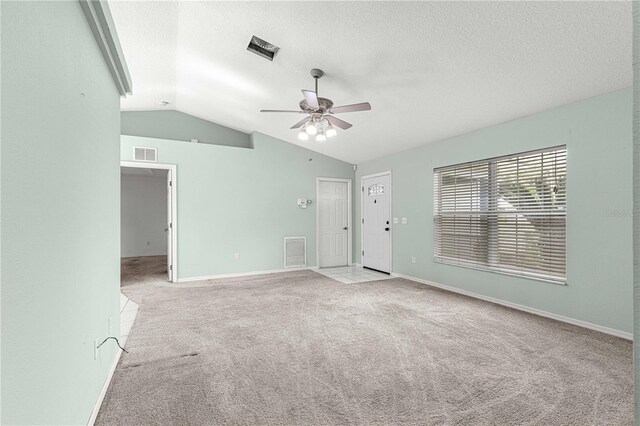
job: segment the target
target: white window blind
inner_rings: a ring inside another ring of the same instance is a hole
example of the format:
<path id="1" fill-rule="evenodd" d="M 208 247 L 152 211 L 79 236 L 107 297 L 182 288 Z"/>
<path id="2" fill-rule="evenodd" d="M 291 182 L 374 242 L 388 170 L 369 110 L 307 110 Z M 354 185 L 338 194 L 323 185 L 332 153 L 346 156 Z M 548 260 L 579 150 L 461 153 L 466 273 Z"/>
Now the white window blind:
<path id="1" fill-rule="evenodd" d="M 541 150 L 434 169 L 434 261 L 444 263 L 562 283 L 566 282 L 566 146 Z"/>

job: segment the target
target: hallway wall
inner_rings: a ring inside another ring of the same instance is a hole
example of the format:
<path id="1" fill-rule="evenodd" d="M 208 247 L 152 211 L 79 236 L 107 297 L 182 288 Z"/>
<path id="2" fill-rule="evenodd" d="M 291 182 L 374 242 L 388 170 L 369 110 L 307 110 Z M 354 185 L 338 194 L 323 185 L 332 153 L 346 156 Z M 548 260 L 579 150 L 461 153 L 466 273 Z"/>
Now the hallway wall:
<path id="1" fill-rule="evenodd" d="M 240 148 L 208 144 L 197 144 L 161 139 L 122 136 L 121 157 L 123 161 L 132 161 L 133 146 L 157 147 L 158 163 L 177 164 L 178 279 L 184 279 L 214 275 L 284 269 L 284 236 L 307 236 L 307 265 L 316 266 L 316 177 L 355 178 L 352 165 L 254 131 L 251 135 L 253 149 Z M 297 206 L 297 199 L 302 197 L 314 200 L 308 208 L 302 209 Z M 234 260 L 234 253 L 239 253 L 240 259 Z"/>
<path id="2" fill-rule="evenodd" d="M 1 394 L 2 409 L 0 423 L 8 425 L 23 424 L 74 425 L 87 424 L 118 350 L 113 340 L 102 346 L 94 360 L 94 348 L 109 335 L 119 335 L 119 178 L 120 95 L 78 1 L 33 2 L 23 1 L 13 2 L 1 1 L 1 17 L 1 195 Z"/>
<path id="3" fill-rule="evenodd" d="M 167 226 L 167 180 L 166 176 L 149 176 L 126 174 L 121 174 L 121 257 L 154 256 L 167 254 L 167 234 L 165 230 Z"/>

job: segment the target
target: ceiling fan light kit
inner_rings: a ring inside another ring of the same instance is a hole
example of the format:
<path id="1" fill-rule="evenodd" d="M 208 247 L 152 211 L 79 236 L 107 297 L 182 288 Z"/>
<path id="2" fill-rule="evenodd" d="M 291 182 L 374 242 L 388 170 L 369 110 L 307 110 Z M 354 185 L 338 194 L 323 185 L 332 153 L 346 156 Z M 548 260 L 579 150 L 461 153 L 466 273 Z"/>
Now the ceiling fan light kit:
<path id="1" fill-rule="evenodd" d="M 305 126 L 304 130 L 308 135 L 312 136 L 317 134 L 318 132 L 316 125 L 310 122 Z"/>
<path id="2" fill-rule="evenodd" d="M 351 124 L 334 116 L 334 114 L 370 110 L 372 106 L 367 102 L 336 107 L 330 99 L 318 97 L 318 79 L 325 75 L 322 70 L 313 68 L 310 72 L 315 81 L 315 91 L 306 90 L 302 90 L 304 97 L 299 104 L 300 111 L 292 110 L 261 110 L 261 112 L 283 112 L 308 114 L 308 116 L 292 126 L 291 129 L 299 129 L 298 138 L 304 141 L 308 140 L 310 136 L 315 136 L 316 142 L 323 142 L 327 139 L 337 135 L 336 127 L 346 130 L 353 126 Z"/>
<path id="3" fill-rule="evenodd" d="M 315 136 L 315 140 L 319 142 L 327 141 L 325 139 L 337 136 L 337 131 L 329 122 L 326 118 L 311 117 L 302 121 L 306 122 L 302 125 L 298 134 L 298 138 L 305 141 L 309 139 L 309 136 Z"/>

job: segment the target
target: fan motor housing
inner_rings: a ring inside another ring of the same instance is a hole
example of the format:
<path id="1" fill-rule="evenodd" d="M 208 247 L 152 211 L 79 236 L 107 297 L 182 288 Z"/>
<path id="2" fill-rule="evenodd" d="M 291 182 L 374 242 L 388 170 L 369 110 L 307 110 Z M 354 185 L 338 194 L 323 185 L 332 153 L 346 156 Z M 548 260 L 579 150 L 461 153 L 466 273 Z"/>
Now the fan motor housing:
<path id="1" fill-rule="evenodd" d="M 303 99 L 299 104 L 300 108 L 304 111 L 310 113 L 318 112 L 323 113 L 329 110 L 333 106 L 333 102 L 330 99 L 319 97 L 318 98 L 319 109 L 315 109 L 309 106 L 306 99 Z"/>

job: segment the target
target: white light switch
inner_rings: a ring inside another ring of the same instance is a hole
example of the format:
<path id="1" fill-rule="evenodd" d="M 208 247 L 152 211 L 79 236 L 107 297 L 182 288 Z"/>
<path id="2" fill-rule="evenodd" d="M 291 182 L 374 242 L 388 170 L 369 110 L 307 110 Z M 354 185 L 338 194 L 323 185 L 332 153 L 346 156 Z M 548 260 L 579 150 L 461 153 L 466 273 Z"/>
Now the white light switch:
<path id="1" fill-rule="evenodd" d="M 394 217 L 393 219 L 393 223 L 396 224 L 398 224 L 399 221 L 397 217 Z"/>
<path id="2" fill-rule="evenodd" d="M 407 224 L 407 219 L 406 217 L 402 217 L 402 224 Z"/>

